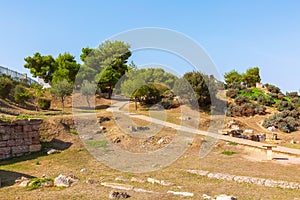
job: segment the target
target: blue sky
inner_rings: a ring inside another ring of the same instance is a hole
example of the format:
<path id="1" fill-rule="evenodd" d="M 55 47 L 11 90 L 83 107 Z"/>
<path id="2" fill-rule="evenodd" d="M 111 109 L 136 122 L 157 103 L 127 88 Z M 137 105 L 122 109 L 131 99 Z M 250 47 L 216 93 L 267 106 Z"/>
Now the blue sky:
<path id="1" fill-rule="evenodd" d="M 21 72 L 28 72 L 24 67 L 24 57 L 33 55 L 35 51 L 56 56 L 60 53 L 69 52 L 79 60 L 79 56 L 83 47 L 95 47 L 108 38 L 120 32 L 136 28 L 151 27 L 158 27 L 171 29 L 182 33 L 193 39 L 203 47 L 212 59 L 222 75 L 233 69 L 243 72 L 250 67 L 258 66 L 261 70 L 261 75 L 263 83 L 272 83 L 279 86 L 285 91 L 300 91 L 300 80 L 299 76 L 300 68 L 300 1 L 294 0 L 259 0 L 240 1 L 236 0 L 202 1 L 198 0 L 192 1 L 130 0 L 92 1 L 54 0 L 42 1 L 36 0 L 20 1 L 8 1 L 0 0 L 0 65 L 14 69 Z M 142 53 L 134 53 L 133 59 L 137 64 L 154 63 L 160 63 L 174 69 L 181 74 L 190 69 L 186 62 L 172 56 L 149 51 Z"/>

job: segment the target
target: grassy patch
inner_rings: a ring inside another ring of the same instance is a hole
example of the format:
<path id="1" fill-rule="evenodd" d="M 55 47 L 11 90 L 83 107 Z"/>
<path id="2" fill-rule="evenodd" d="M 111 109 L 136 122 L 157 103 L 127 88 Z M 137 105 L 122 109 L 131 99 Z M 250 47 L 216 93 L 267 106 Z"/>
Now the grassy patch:
<path id="1" fill-rule="evenodd" d="M 49 182 L 49 181 L 53 182 L 53 179 L 49 178 L 34 178 L 32 179 L 31 179 L 28 188 L 27 186 L 27 190 L 32 190 L 40 188 L 43 184 Z"/>
<path id="2" fill-rule="evenodd" d="M 73 129 L 70 129 L 70 133 L 74 135 L 78 135 L 77 131 Z"/>
<path id="3" fill-rule="evenodd" d="M 229 142 L 228 144 L 232 146 L 237 146 L 239 144 L 235 142 Z"/>
<path id="4" fill-rule="evenodd" d="M 236 152 L 230 151 L 223 151 L 222 154 L 225 155 L 231 156 L 232 155 L 236 154 Z"/>
<path id="5" fill-rule="evenodd" d="M 106 148 L 107 146 L 108 141 L 104 139 L 102 140 L 86 140 L 85 142 L 88 147 L 98 148 L 101 147 Z"/>

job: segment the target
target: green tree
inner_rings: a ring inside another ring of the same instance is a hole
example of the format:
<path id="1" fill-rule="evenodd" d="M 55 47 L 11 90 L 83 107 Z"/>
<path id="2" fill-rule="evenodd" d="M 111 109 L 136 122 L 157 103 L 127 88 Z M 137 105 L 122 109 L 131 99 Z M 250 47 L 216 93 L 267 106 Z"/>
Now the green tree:
<path id="1" fill-rule="evenodd" d="M 43 86 L 40 84 L 36 83 L 32 83 L 30 86 L 33 98 L 34 98 L 34 103 L 36 108 L 36 112 L 38 109 L 38 100 L 42 97 L 44 93 Z"/>
<path id="2" fill-rule="evenodd" d="M 114 88 L 119 79 L 123 76 L 128 69 L 127 61 L 131 54 L 130 49 L 129 51 L 130 46 L 121 41 L 105 41 L 104 43 L 100 44 L 98 48 L 92 50 L 88 49 L 84 49 L 81 55 L 81 59 L 85 62 L 80 71 L 79 80 L 84 81 L 82 80 L 86 80 L 96 81 L 102 90 L 108 90 L 109 98 L 111 98 L 111 95 Z"/>
<path id="3" fill-rule="evenodd" d="M 247 83 L 248 87 L 252 87 L 256 85 L 257 82 L 259 82 L 260 84 L 261 80 L 260 75 L 260 71 L 258 67 L 253 67 L 255 68 L 249 68 L 246 72 L 246 73 L 242 75 L 243 77 L 243 81 Z"/>
<path id="4" fill-rule="evenodd" d="M 166 72 L 161 68 L 146 68 L 138 69 L 134 67 L 126 73 L 126 75 L 125 79 L 121 84 L 121 90 L 122 94 L 128 97 L 130 97 L 136 89 L 137 88 L 141 86 L 149 83 L 153 83 L 163 85 L 169 89 L 173 87 L 175 82 L 178 78 L 174 75 L 170 73 Z M 166 91 L 161 91 L 164 92 Z"/>
<path id="5" fill-rule="evenodd" d="M 83 61 L 84 62 L 86 57 L 90 56 L 92 55 L 88 55 L 93 52 L 93 49 L 88 47 L 85 48 L 82 48 L 82 52 L 80 56 L 81 61 Z"/>
<path id="6" fill-rule="evenodd" d="M 232 84 L 240 84 L 242 81 L 242 75 L 235 70 L 233 70 L 229 72 L 224 75 L 225 82 L 227 85 L 228 86 Z"/>
<path id="7" fill-rule="evenodd" d="M 25 63 L 24 67 L 29 69 L 31 74 L 34 76 L 32 77 L 38 77 L 42 78 L 45 82 L 45 83 L 49 83 L 51 84 L 53 73 L 56 71 L 57 67 L 55 60 L 51 55 L 46 56 L 42 56 L 41 54 L 37 52 L 31 57 L 27 57 L 24 59 L 26 63 Z"/>
<path id="8" fill-rule="evenodd" d="M 156 88 L 154 84 L 149 83 L 149 84 L 144 85 L 135 90 L 135 91 L 132 95 L 132 96 L 135 100 L 135 102 L 139 101 L 143 103 L 144 104 L 154 104 L 160 101 L 161 99 L 160 91 Z M 135 108 L 137 109 L 137 103 Z"/>
<path id="9" fill-rule="evenodd" d="M 0 78 L 0 97 L 2 98 L 6 98 L 8 97 L 13 86 L 13 81 L 9 77 L 1 75 Z"/>
<path id="10" fill-rule="evenodd" d="M 76 76 L 80 67 L 80 64 L 77 63 L 75 59 L 75 57 L 68 53 L 63 53 L 65 54 L 59 54 L 55 61 L 57 66 L 57 68 L 53 74 L 52 83 L 52 84 L 56 84 L 57 82 L 65 79 L 70 83 L 74 84 Z"/>
<path id="11" fill-rule="evenodd" d="M 89 107 L 90 107 L 90 103 L 89 100 L 90 96 L 95 95 L 96 87 L 96 85 L 95 84 L 90 82 L 86 80 L 84 80 L 82 85 L 81 88 L 81 94 L 85 96 Z"/>
<path id="12" fill-rule="evenodd" d="M 187 80 L 193 89 L 196 95 L 199 106 L 199 107 L 206 108 L 211 105 L 212 99 L 213 98 L 215 98 L 216 92 L 217 92 L 215 82 L 216 81 L 214 77 L 213 76 L 209 76 L 200 72 L 189 72 L 185 74 L 184 74 L 183 78 Z"/>
<path id="13" fill-rule="evenodd" d="M 58 82 L 53 86 L 52 87 L 50 91 L 53 96 L 56 97 L 60 98 L 62 105 L 62 112 L 64 112 L 64 102 L 66 97 L 71 96 L 73 90 L 73 86 L 68 81 L 64 79 L 63 81 Z"/>
<path id="14" fill-rule="evenodd" d="M 14 100 L 18 103 L 23 104 L 30 98 L 30 94 L 29 91 L 22 85 L 20 84 L 16 86 L 14 90 Z"/>

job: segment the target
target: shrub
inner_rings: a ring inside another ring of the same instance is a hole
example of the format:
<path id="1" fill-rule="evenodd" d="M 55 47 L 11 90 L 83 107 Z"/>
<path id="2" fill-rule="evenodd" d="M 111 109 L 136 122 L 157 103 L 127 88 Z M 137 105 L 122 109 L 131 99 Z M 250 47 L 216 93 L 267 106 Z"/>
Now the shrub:
<path id="1" fill-rule="evenodd" d="M 290 92 L 286 92 L 286 96 L 290 98 L 294 98 L 298 97 L 298 92 L 292 92 L 288 93 Z"/>
<path id="2" fill-rule="evenodd" d="M 280 101 L 277 105 L 277 110 L 280 111 L 288 110 L 292 110 L 293 108 L 292 104 L 286 101 Z"/>
<path id="3" fill-rule="evenodd" d="M 51 99 L 39 98 L 37 104 L 38 102 L 38 108 L 44 110 L 48 110 L 50 108 L 51 104 Z"/>
<path id="4" fill-rule="evenodd" d="M 241 105 L 246 103 L 250 103 L 250 101 L 248 97 L 243 95 L 240 96 L 239 95 L 236 99 L 235 97 L 235 103 L 240 106 Z"/>
<path id="5" fill-rule="evenodd" d="M 14 90 L 14 100 L 18 103 L 24 104 L 26 100 L 27 101 L 30 97 L 30 94 L 27 89 L 23 86 L 21 85 L 17 85 Z"/>
<path id="6" fill-rule="evenodd" d="M 238 94 L 239 90 L 237 89 L 230 89 L 226 92 L 226 96 L 232 98 L 236 98 Z"/>
<path id="7" fill-rule="evenodd" d="M 287 113 L 292 113 L 290 112 L 284 112 L 286 113 L 281 113 L 275 114 L 264 120 L 262 126 L 266 128 L 272 126 L 278 127 L 279 130 L 289 133 L 289 132 L 296 131 L 298 126 L 300 125 L 299 120 L 298 118 L 295 118 L 287 115 Z"/>
<path id="8" fill-rule="evenodd" d="M 6 98 L 8 97 L 11 90 L 13 86 L 13 84 L 12 80 L 8 77 L 4 76 L 0 76 L 0 97 L 2 98 Z"/>
<path id="9" fill-rule="evenodd" d="M 281 91 L 280 88 L 279 88 L 276 86 L 269 84 L 265 84 L 265 86 L 269 92 L 278 94 L 282 92 Z"/>

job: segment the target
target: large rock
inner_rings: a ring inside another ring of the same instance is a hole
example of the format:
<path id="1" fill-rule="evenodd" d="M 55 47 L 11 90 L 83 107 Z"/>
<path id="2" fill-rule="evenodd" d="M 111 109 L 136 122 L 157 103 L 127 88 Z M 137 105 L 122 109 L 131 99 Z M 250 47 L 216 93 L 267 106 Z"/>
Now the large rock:
<path id="1" fill-rule="evenodd" d="M 71 180 L 64 175 L 60 174 L 59 176 L 54 179 L 54 186 L 61 187 L 70 187 L 71 185 Z"/>

